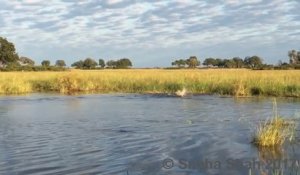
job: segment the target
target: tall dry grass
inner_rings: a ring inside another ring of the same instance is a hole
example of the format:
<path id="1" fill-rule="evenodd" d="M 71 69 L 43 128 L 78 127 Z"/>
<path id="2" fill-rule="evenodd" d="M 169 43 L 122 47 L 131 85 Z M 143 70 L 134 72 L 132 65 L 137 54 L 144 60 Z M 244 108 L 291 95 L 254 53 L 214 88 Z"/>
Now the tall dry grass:
<path id="1" fill-rule="evenodd" d="M 106 70 L 84 71 L 77 70 L 64 72 L 0 72 L 0 93 L 5 94 L 10 94 L 47 91 L 52 91 L 64 93 L 81 92 L 115 92 L 138 93 L 174 93 L 178 90 L 185 88 L 190 93 L 244 96 L 260 95 L 265 96 L 285 96 L 300 97 L 300 70 L 261 71 L 257 71 L 242 69 L 230 69 L 192 70 L 181 70 L 143 69 L 132 69 L 130 70 Z"/>
<path id="2" fill-rule="evenodd" d="M 271 147 L 282 146 L 287 140 L 291 142 L 292 141 L 294 140 L 296 131 L 296 124 L 293 120 L 289 120 L 281 117 L 278 115 L 277 108 L 277 104 L 276 99 L 274 99 L 273 104 L 273 113 L 274 113 L 273 117 L 265 122 L 260 124 L 253 139 L 253 143 L 258 146 L 261 147 Z"/>

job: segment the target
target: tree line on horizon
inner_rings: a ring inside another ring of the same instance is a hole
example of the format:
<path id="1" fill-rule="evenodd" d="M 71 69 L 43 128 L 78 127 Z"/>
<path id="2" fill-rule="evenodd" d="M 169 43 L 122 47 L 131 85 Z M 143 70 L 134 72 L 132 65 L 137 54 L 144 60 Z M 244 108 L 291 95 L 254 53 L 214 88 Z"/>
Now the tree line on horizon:
<path id="1" fill-rule="evenodd" d="M 184 67 L 188 66 L 190 68 L 195 68 L 200 65 L 200 62 L 196 56 L 191 56 L 187 59 L 182 59 L 176 60 L 170 64 L 172 64 L 172 66 Z"/>
<path id="2" fill-rule="evenodd" d="M 261 58 L 257 56 L 253 56 L 251 57 L 247 57 L 244 59 L 243 59 L 239 57 L 235 57 L 231 59 L 210 58 L 206 58 L 203 62 L 202 65 L 206 66 L 207 67 L 229 68 L 246 68 L 244 67 L 251 68 L 257 68 L 263 64 L 262 58 Z M 173 65 L 171 66 L 176 66 L 179 68 L 184 68 L 186 67 L 193 68 L 188 61 L 190 59 L 178 59 L 171 63 Z M 198 63 L 198 67 L 200 65 L 200 61 L 196 58 L 198 57 L 193 56 L 193 58 L 195 58 Z"/>
<path id="3" fill-rule="evenodd" d="M 0 37 L 0 70 L 3 71 L 42 71 L 46 70 L 53 71 L 60 71 L 65 70 L 65 68 L 66 64 L 65 64 L 64 60 L 57 60 L 54 66 L 51 66 L 49 60 L 46 60 L 41 63 L 41 66 L 35 66 L 35 62 L 31 59 L 23 56 L 19 57 L 16 51 L 15 47 L 13 43 L 8 41 L 6 38 Z"/>
<path id="4" fill-rule="evenodd" d="M 300 69 L 300 51 L 292 50 L 288 52 L 289 59 L 290 57 L 289 63 L 283 62 L 280 60 L 277 65 L 275 65 L 267 64 L 263 63 L 263 59 L 260 57 L 255 55 L 253 56 L 248 56 L 243 59 L 239 57 L 234 57 L 230 59 L 212 58 L 213 57 L 207 58 L 203 61 L 202 65 L 208 68 L 240 68 L 261 69 L 291 69 L 293 68 Z M 176 67 L 179 68 L 194 68 L 201 65 L 200 62 L 196 56 L 192 56 L 188 59 L 178 59 L 172 62 L 171 65 Z M 194 58 L 193 62 L 198 64 L 192 64 L 191 66 L 191 61 L 190 63 L 191 58 Z"/>
<path id="5" fill-rule="evenodd" d="M 66 64 L 64 60 L 60 59 L 61 60 L 56 60 L 54 65 L 51 64 L 50 60 L 43 60 L 40 65 L 36 66 L 34 61 L 30 58 L 23 56 L 19 57 L 16 51 L 15 47 L 13 43 L 8 41 L 6 38 L 0 37 L 0 71 L 61 71 L 66 70 Z M 129 58 L 124 58 L 116 60 L 110 60 L 105 63 L 104 59 L 99 59 L 97 63 L 93 58 L 86 58 L 85 60 L 81 60 L 73 63 L 70 67 L 74 67 L 78 69 L 93 69 L 114 68 L 119 69 L 117 68 L 123 69 L 132 67 L 132 63 Z"/>
<path id="6" fill-rule="evenodd" d="M 102 69 L 106 68 L 121 69 L 126 69 L 132 67 L 132 63 L 130 59 L 128 58 L 124 58 L 116 60 L 110 60 L 105 63 L 106 62 L 102 59 L 99 59 L 98 62 L 91 58 L 86 58 L 85 60 L 81 60 L 77 61 L 72 64 L 71 63 L 71 67 L 75 67 L 77 69 Z"/>
<path id="7" fill-rule="evenodd" d="M 41 65 L 35 66 L 35 62 L 31 59 L 23 56 L 19 57 L 16 51 L 14 44 L 10 42 L 5 38 L 0 37 L 0 71 L 59 71 L 66 70 L 66 64 L 64 60 L 56 60 L 55 64 L 52 66 L 50 60 L 42 60 Z M 230 59 L 210 58 L 206 58 L 201 64 L 209 68 L 239 68 L 262 69 L 300 69 L 300 51 L 294 50 L 288 51 L 289 63 L 279 61 L 278 65 L 272 65 L 264 64 L 262 58 L 258 56 L 244 57 L 246 58 L 235 57 Z M 87 58 L 85 59 L 74 62 L 71 66 L 77 69 L 102 69 L 106 68 L 115 69 L 124 69 L 132 67 L 132 61 L 128 58 L 123 58 L 115 60 L 108 60 L 106 63 L 102 58 L 97 61 L 91 58 Z M 171 65 L 178 68 L 196 68 L 201 65 L 200 60 L 195 56 L 191 56 L 187 59 L 178 59 L 172 62 Z"/>

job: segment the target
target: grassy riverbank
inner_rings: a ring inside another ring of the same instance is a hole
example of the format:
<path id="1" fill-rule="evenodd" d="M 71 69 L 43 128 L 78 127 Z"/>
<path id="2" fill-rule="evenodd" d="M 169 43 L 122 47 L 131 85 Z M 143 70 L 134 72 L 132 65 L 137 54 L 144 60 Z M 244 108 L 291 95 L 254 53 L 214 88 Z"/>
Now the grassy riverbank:
<path id="1" fill-rule="evenodd" d="M 36 92 L 46 92 L 50 91 L 63 93 L 84 92 L 104 92 L 149 93 L 173 93 L 181 89 L 186 88 L 190 93 L 247 96 L 259 95 L 264 96 L 285 96 L 300 97 L 300 70 L 282 70 L 278 71 L 274 70 L 262 71 L 229 69 L 189 70 L 183 70 L 132 69 L 128 70 L 111 70 L 81 71 L 77 70 L 62 72 L 0 72 L 0 94 L 14 94 Z"/>

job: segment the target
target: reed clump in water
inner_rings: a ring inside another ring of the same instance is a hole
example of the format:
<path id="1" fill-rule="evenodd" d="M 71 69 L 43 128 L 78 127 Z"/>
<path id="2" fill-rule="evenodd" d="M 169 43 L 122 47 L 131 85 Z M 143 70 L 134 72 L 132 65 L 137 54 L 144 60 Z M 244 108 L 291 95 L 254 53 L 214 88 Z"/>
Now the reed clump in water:
<path id="1" fill-rule="evenodd" d="M 258 71 L 242 69 L 183 70 L 141 69 L 132 69 L 130 70 L 105 70 L 83 71 L 79 70 L 59 72 L 0 72 L 0 94 L 8 94 L 51 91 L 64 93 L 77 92 L 99 92 L 104 93 L 108 92 L 129 93 L 168 93 L 175 94 L 177 90 L 188 89 L 189 93 L 204 94 L 214 94 L 240 96 L 251 96 L 255 95 L 264 96 L 279 96 L 300 97 L 300 70 L 268 70 Z"/>
<path id="2" fill-rule="evenodd" d="M 253 143 L 258 146 L 261 147 L 271 147 L 282 146 L 288 139 L 288 141 L 292 141 L 294 139 L 296 130 L 296 125 L 293 121 L 285 119 L 277 115 L 277 108 L 276 101 L 275 99 L 273 104 L 274 108 L 274 117 L 264 123 L 260 124 L 257 130 L 256 134 L 253 139 Z"/>
<path id="3" fill-rule="evenodd" d="M 259 146 L 267 147 L 274 146 L 280 146 L 284 144 L 286 140 L 292 141 L 294 136 L 295 130 L 295 124 L 287 121 L 284 119 L 280 117 L 276 117 L 265 123 L 260 125 L 257 131 L 256 136 L 253 141 L 253 143 Z"/>

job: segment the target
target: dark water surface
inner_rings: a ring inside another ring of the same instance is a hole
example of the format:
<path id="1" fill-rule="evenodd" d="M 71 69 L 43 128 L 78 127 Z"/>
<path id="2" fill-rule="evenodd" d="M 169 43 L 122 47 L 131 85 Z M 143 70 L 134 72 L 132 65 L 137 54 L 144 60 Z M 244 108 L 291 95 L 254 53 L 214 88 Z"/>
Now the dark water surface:
<path id="1" fill-rule="evenodd" d="M 272 160 L 287 160 L 291 162 L 300 160 L 299 140 L 298 136 L 295 143 L 278 149 L 259 150 L 250 144 L 257 123 L 272 115 L 272 98 L 223 98 L 216 96 L 195 96 L 183 98 L 179 98 L 149 95 L 128 95 L 124 94 L 110 95 L 89 95 L 67 96 L 40 94 L 34 94 L 27 96 L 0 96 L 0 174 L 19 174 L 23 175 L 30 174 L 42 175 L 47 174 L 82 174 L 119 175 L 187 175 L 218 174 L 249 174 L 250 164 L 252 174 L 266 172 L 270 174 L 277 168 L 271 165 Z M 277 99 L 279 113 L 287 117 L 300 118 L 300 99 Z M 287 164 L 286 167 L 279 167 L 281 171 L 296 174 L 297 167 Z"/>

